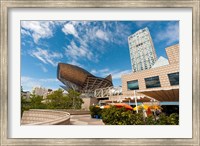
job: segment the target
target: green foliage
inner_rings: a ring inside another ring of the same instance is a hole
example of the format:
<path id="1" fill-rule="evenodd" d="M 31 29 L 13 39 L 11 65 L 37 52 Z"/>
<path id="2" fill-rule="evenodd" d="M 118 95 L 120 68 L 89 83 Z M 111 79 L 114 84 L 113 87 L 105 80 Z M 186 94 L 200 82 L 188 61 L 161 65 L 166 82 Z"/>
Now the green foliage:
<path id="1" fill-rule="evenodd" d="M 134 119 L 134 125 L 144 125 L 144 122 L 143 113 L 137 113 L 133 115 Z"/>
<path id="2" fill-rule="evenodd" d="M 30 100 L 30 105 L 31 109 L 45 109 L 46 107 L 46 106 L 43 102 L 42 104 L 43 97 L 38 95 L 32 94 Z"/>
<path id="3" fill-rule="evenodd" d="M 98 107 L 94 106 L 90 106 L 89 108 L 91 116 L 91 117 L 95 117 L 93 116 L 98 115 L 100 118 L 102 115 L 102 109 L 101 109 Z"/>
<path id="4" fill-rule="evenodd" d="M 24 98 L 21 96 L 21 117 L 22 115 L 25 110 L 29 110 L 31 108 L 30 104 L 30 100 L 28 100 Z"/>
<path id="5" fill-rule="evenodd" d="M 26 99 L 26 98 L 21 96 L 21 117 L 22 115 L 25 110 L 34 109 L 45 109 L 46 107 L 47 106 L 40 101 L 42 101 L 42 97 L 37 95 L 31 94 L 30 97 L 30 99 Z"/>
<path id="6" fill-rule="evenodd" d="M 144 124 L 143 117 L 141 113 L 135 114 L 133 114 L 133 112 L 129 110 L 127 110 L 124 108 L 116 108 L 115 106 L 111 106 L 111 107 L 107 109 L 103 109 L 102 114 L 102 118 L 103 122 L 107 125 L 142 125 Z"/>
<path id="7" fill-rule="evenodd" d="M 63 96 L 63 90 L 59 89 L 55 91 L 51 94 L 49 96 L 48 94 L 46 100 L 47 108 L 50 109 L 64 109 L 66 108 L 66 104 L 65 104 L 67 100 L 67 98 Z"/>
<path id="8" fill-rule="evenodd" d="M 159 117 L 157 121 L 156 122 L 157 125 L 168 125 L 168 118 L 167 120 L 168 117 L 163 113 L 162 113 L 157 117 Z"/>
<path id="9" fill-rule="evenodd" d="M 149 125 L 178 125 L 179 123 L 179 115 L 176 113 L 171 114 L 170 116 L 165 116 L 167 115 L 163 113 L 159 115 L 157 120 L 156 121 L 154 117 L 153 119 L 153 115 L 152 117 L 147 117 L 146 120 L 146 124 Z"/>
<path id="10" fill-rule="evenodd" d="M 63 95 L 63 90 L 59 89 L 55 91 L 52 94 L 48 95 L 44 103 L 42 102 L 44 97 L 33 94 L 31 94 L 30 99 L 27 99 L 21 96 L 21 116 L 23 113 L 23 111 L 31 109 L 81 109 L 81 105 L 83 104 L 83 100 L 79 97 L 80 95 L 81 94 L 75 91 L 72 90 L 71 89 L 67 95 Z M 23 89 L 21 86 L 21 91 L 23 91 Z"/>
<path id="11" fill-rule="evenodd" d="M 68 95 L 67 96 L 72 103 L 72 108 L 75 109 L 81 109 L 81 105 L 84 103 L 82 99 L 78 96 L 80 96 L 80 93 L 73 90 L 69 90 L 68 93 Z"/>
<path id="12" fill-rule="evenodd" d="M 171 114 L 168 118 L 168 124 L 173 125 L 178 125 L 179 123 L 179 115 L 176 113 Z"/>
<path id="13" fill-rule="evenodd" d="M 157 123 L 155 117 L 153 115 L 149 115 L 151 116 L 146 117 L 145 121 L 145 125 L 157 125 Z"/>
<path id="14" fill-rule="evenodd" d="M 79 97 L 80 95 L 81 94 L 73 90 L 69 90 L 67 95 L 63 95 L 63 90 L 59 89 L 55 91 L 51 94 L 47 96 L 47 108 L 50 109 L 81 109 L 81 105 L 83 104 L 83 100 Z"/>
<path id="15" fill-rule="evenodd" d="M 177 113 L 174 113 L 169 116 L 167 116 L 163 113 L 162 113 L 157 117 L 156 117 L 153 115 L 149 116 L 145 118 L 144 119 L 143 114 L 142 112 L 136 113 L 133 112 L 124 108 L 116 108 L 115 106 L 111 106 L 110 108 L 102 110 L 102 118 L 103 122 L 107 125 L 178 125 L 179 121 L 179 117 Z M 93 106 L 89 108 L 91 111 L 95 111 L 95 107 Z M 91 114 L 93 114 L 92 112 Z"/>

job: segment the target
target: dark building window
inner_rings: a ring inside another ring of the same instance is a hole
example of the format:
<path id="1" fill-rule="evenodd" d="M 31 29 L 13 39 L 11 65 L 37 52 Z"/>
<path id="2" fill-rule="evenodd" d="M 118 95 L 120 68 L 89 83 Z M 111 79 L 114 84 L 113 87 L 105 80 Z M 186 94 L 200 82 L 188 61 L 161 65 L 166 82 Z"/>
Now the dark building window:
<path id="1" fill-rule="evenodd" d="M 138 84 L 138 80 L 134 80 L 132 81 L 128 81 L 127 84 L 128 90 L 138 90 L 139 88 Z"/>
<path id="2" fill-rule="evenodd" d="M 179 85 L 179 72 L 174 73 L 168 74 L 168 76 L 170 83 L 171 86 L 175 85 Z"/>
<path id="3" fill-rule="evenodd" d="M 146 88 L 150 88 L 161 87 L 160 83 L 159 76 L 154 76 L 156 77 L 145 78 L 145 80 Z"/>

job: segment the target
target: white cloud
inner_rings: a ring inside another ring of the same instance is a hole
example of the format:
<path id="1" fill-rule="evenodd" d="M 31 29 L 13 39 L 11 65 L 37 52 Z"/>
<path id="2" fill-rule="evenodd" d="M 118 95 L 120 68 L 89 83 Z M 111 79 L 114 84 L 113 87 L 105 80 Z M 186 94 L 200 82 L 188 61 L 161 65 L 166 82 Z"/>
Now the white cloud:
<path id="1" fill-rule="evenodd" d="M 67 22 L 64 20 L 55 20 L 57 21 L 52 21 L 53 24 L 58 26 L 62 26 Z"/>
<path id="2" fill-rule="evenodd" d="M 112 75 L 112 79 L 121 79 L 121 75 L 124 74 L 130 73 L 132 71 L 130 70 L 121 70 L 123 71 L 117 70 L 110 70 L 107 68 L 98 70 L 92 69 L 91 72 L 93 74 L 101 77 L 105 77 L 109 75 L 110 73 Z"/>
<path id="3" fill-rule="evenodd" d="M 107 33 L 101 30 L 97 30 L 96 32 L 96 36 L 100 39 L 107 41 L 108 41 L 108 38 Z"/>
<path id="4" fill-rule="evenodd" d="M 114 31 L 112 32 L 113 31 L 109 31 L 109 41 L 110 39 L 112 43 L 119 45 L 127 45 L 128 41 L 128 36 L 132 34 L 131 33 L 130 28 L 133 26 L 128 26 L 127 24 L 123 24 L 118 22 L 116 22 L 111 26 L 109 26 L 110 28 L 113 27 Z"/>
<path id="5" fill-rule="evenodd" d="M 26 76 L 22 76 L 21 79 L 21 85 L 23 88 L 23 90 L 28 91 L 33 91 L 31 90 L 35 87 L 43 87 L 48 88 L 55 89 L 59 88 L 60 81 L 58 79 L 54 78 L 45 78 L 47 79 L 41 78 L 34 78 Z"/>
<path id="6" fill-rule="evenodd" d="M 77 29 L 75 29 L 73 24 L 68 23 L 67 24 L 66 23 L 62 29 L 62 30 L 66 35 L 70 34 L 78 38 L 78 34 L 76 30 Z"/>
<path id="7" fill-rule="evenodd" d="M 46 64 L 50 64 L 54 66 L 58 66 L 57 65 L 58 61 L 57 63 L 56 59 L 60 59 L 64 56 L 60 53 L 54 52 L 50 52 L 47 50 L 46 50 L 39 48 L 35 49 L 37 50 L 32 50 L 30 53 L 31 56 L 36 58 L 40 60 L 42 62 Z"/>
<path id="8" fill-rule="evenodd" d="M 92 74 L 96 74 L 103 75 L 109 74 L 109 72 L 110 72 L 108 68 L 104 68 L 106 69 L 95 70 L 97 69 L 92 69 L 91 72 Z"/>
<path id="9" fill-rule="evenodd" d="M 86 58 L 89 60 L 92 60 L 93 56 L 93 53 L 88 49 L 84 46 L 82 46 L 78 47 L 73 40 L 65 49 L 65 53 L 66 55 L 74 60 L 76 60 Z"/>
<path id="10" fill-rule="evenodd" d="M 149 23 L 152 21 L 134 21 L 135 24 L 139 27 L 144 27 L 148 25 L 152 25 Z"/>
<path id="11" fill-rule="evenodd" d="M 53 29 L 54 23 L 51 21 L 21 21 L 21 26 L 25 31 L 26 29 L 26 34 L 28 30 L 29 32 L 32 36 L 35 43 L 37 44 L 39 40 L 39 39 L 44 38 L 49 38 L 53 36 Z M 22 33 L 25 33 L 23 30 Z"/>
<path id="12" fill-rule="evenodd" d="M 99 72 L 97 70 L 93 69 L 91 71 L 92 74 L 97 74 Z"/>
<path id="13" fill-rule="evenodd" d="M 70 43 L 65 49 L 66 50 L 66 54 L 69 58 L 68 61 L 73 60 L 81 59 L 86 59 L 89 61 L 95 62 L 99 62 L 101 55 L 105 53 L 109 47 L 108 48 L 109 45 L 118 44 L 122 45 L 123 44 L 127 44 L 127 38 L 129 31 L 129 27 L 121 23 L 115 22 L 105 23 L 107 22 L 101 21 L 103 22 L 95 21 L 71 21 L 66 23 L 62 29 L 62 30 L 66 35 L 71 34 L 76 38 L 69 39 Z"/>
<path id="14" fill-rule="evenodd" d="M 40 67 L 42 68 L 43 72 L 48 72 L 48 71 L 44 66 Z"/>
<path id="15" fill-rule="evenodd" d="M 47 72 L 48 72 L 47 68 L 43 65 L 42 64 L 38 64 L 42 70 L 42 71 L 46 73 Z"/>
<path id="16" fill-rule="evenodd" d="M 115 79 L 120 79 L 123 74 L 126 74 L 131 72 L 131 70 L 125 70 L 121 71 L 117 72 L 119 71 L 117 71 L 112 74 L 112 78 Z"/>
<path id="17" fill-rule="evenodd" d="M 26 29 L 21 29 L 21 33 L 22 35 L 26 35 L 31 36 L 30 32 L 25 30 Z"/>
<path id="18" fill-rule="evenodd" d="M 39 81 L 44 82 L 57 82 L 59 80 L 55 78 L 48 78 L 46 79 L 39 79 Z"/>
<path id="19" fill-rule="evenodd" d="M 109 72 L 109 70 L 110 69 L 107 68 L 99 70 L 100 74 L 101 73 Z"/>
<path id="20" fill-rule="evenodd" d="M 175 23 L 169 23 L 165 30 L 159 31 L 156 36 L 157 41 L 166 41 L 166 44 L 169 45 L 170 45 L 175 42 L 179 40 L 179 23 L 173 24 Z"/>
<path id="21" fill-rule="evenodd" d="M 78 66 L 84 68 L 84 65 L 83 65 L 79 63 L 75 60 L 70 60 L 72 61 L 69 61 L 66 63 Z"/>

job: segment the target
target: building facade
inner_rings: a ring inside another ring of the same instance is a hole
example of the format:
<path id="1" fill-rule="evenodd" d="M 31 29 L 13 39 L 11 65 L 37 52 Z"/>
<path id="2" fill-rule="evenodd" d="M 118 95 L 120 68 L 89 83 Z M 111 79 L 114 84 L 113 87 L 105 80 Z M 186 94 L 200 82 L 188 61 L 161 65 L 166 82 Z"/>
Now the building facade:
<path id="1" fill-rule="evenodd" d="M 41 96 L 44 98 L 42 99 L 46 99 L 47 95 L 51 94 L 52 92 L 53 94 L 53 90 L 52 89 L 48 89 L 41 87 L 34 87 L 32 91 L 32 93 L 36 95 Z"/>
<path id="2" fill-rule="evenodd" d="M 134 90 L 138 92 L 148 96 L 154 98 L 159 101 L 178 101 L 179 99 L 179 45 L 177 44 L 166 48 L 166 52 L 168 57 L 168 60 L 169 64 L 152 68 L 151 69 L 135 72 L 128 74 L 122 75 L 122 87 L 123 95 L 129 95 L 134 94 Z"/>
<path id="3" fill-rule="evenodd" d="M 147 27 L 143 29 L 141 29 L 139 30 L 130 36 L 129 35 L 128 40 L 130 55 L 131 63 L 132 67 L 132 71 L 135 72 L 142 70 L 150 69 L 153 66 L 157 59 L 153 42 L 148 28 Z"/>

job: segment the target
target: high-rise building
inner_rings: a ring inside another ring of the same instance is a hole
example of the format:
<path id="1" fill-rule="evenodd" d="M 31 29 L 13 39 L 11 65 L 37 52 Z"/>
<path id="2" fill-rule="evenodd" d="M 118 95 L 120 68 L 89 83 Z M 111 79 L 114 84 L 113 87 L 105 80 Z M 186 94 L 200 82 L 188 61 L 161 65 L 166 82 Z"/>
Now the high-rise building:
<path id="1" fill-rule="evenodd" d="M 143 29 L 141 29 L 139 30 L 130 36 L 128 38 L 129 47 L 130 53 L 131 63 L 133 72 L 139 71 L 142 70 L 149 69 L 153 66 L 157 59 L 157 57 L 155 51 L 155 50 L 151 36 L 148 28 L 147 27 Z"/>

